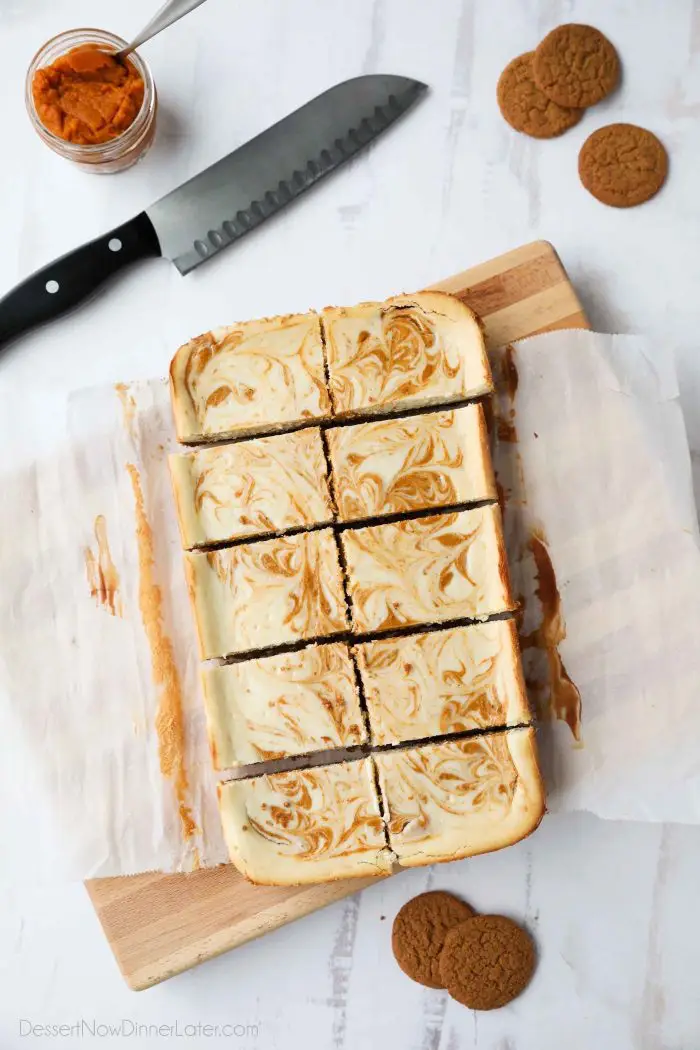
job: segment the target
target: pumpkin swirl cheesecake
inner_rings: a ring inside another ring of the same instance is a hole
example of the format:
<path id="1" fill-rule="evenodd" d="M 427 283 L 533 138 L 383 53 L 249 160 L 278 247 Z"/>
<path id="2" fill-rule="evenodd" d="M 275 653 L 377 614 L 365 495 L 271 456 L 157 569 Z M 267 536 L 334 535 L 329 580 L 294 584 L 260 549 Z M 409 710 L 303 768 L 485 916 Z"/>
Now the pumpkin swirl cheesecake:
<path id="1" fill-rule="evenodd" d="M 366 303 L 350 308 L 326 308 L 321 317 L 323 328 L 333 412 L 337 416 L 359 416 L 439 405 L 492 393 L 493 384 L 486 354 L 482 326 L 477 316 L 456 298 L 441 292 L 423 292 L 412 296 L 398 296 L 381 303 Z"/>
<path id="2" fill-rule="evenodd" d="M 387 845 L 376 785 L 373 759 L 368 757 L 356 761 L 269 774 L 257 777 L 232 781 L 219 785 L 219 799 L 224 833 L 232 861 L 254 883 L 291 885 L 334 880 L 338 878 L 387 875 L 393 870 L 393 855 Z"/>
<path id="3" fill-rule="evenodd" d="M 179 348 L 171 365 L 171 397 L 178 440 L 190 447 L 169 459 L 202 672 L 202 690 L 222 823 L 231 860 L 249 880 L 263 884 L 291 885 L 389 873 L 395 868 L 450 860 L 508 846 L 535 830 L 544 812 L 544 794 L 522 670 L 502 526 L 482 399 L 493 390 L 481 323 L 465 305 L 447 294 L 427 292 L 373 303 L 248 322 L 206 333 Z"/>
<path id="4" fill-rule="evenodd" d="M 183 548 L 192 549 L 249 538 L 259 538 L 300 528 L 330 523 L 333 517 L 323 444 L 319 429 L 314 427 L 289 433 L 196 449 L 190 453 L 170 455 L 169 461 Z"/>
<path id="5" fill-rule="evenodd" d="M 373 740 L 378 745 L 397 744 L 413 740 L 522 724 L 530 722 L 530 712 L 524 683 L 515 620 L 506 619 L 391 638 L 382 638 L 356 646 L 354 652 L 362 683 Z"/>
<path id="6" fill-rule="evenodd" d="M 179 348 L 170 365 L 171 399 L 177 437 L 182 444 L 190 444 L 269 432 L 322 419 L 330 414 L 330 398 L 326 387 L 320 322 L 317 315 L 310 313 L 247 322 L 213 330 L 194 339 Z"/>
<path id="7" fill-rule="evenodd" d="M 346 522 L 392 514 L 413 512 L 465 503 L 493 500 L 497 495 L 488 447 L 488 439 L 483 408 L 477 403 L 450 410 L 332 428 L 327 431 L 329 453 L 340 521 Z"/>
<path id="8" fill-rule="evenodd" d="M 536 829 L 544 813 L 544 795 L 535 745 L 535 729 L 531 726 L 450 741 L 446 740 L 413 748 L 397 748 L 376 754 L 380 788 L 386 811 L 389 842 L 401 866 L 408 867 L 458 859 L 499 849 L 522 839 Z"/>
<path id="9" fill-rule="evenodd" d="M 338 548 L 331 529 L 321 529 L 204 552 L 185 552 L 185 572 L 196 621 L 201 659 L 223 657 L 333 635 L 347 630 L 348 620 Z"/>
<path id="10" fill-rule="evenodd" d="M 229 664 L 207 666 L 201 674 L 213 764 L 218 771 L 252 763 L 282 759 L 317 751 L 353 747 L 368 742 L 368 734 L 362 709 L 354 665 L 348 646 L 343 643 L 311 645 L 300 650 Z"/>

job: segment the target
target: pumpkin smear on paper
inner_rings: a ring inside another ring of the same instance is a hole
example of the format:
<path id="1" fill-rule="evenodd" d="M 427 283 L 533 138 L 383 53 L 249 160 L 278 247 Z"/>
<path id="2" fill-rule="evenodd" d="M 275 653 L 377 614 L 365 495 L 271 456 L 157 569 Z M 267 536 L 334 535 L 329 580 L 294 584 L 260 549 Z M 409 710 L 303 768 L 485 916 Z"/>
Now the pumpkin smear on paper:
<path id="1" fill-rule="evenodd" d="M 189 786 L 185 765 L 185 736 L 182 691 L 172 644 L 163 627 L 162 590 L 155 580 L 152 530 L 145 512 L 143 494 L 139 472 L 135 465 L 127 464 L 135 502 L 136 532 L 139 556 L 139 605 L 142 619 L 151 652 L 153 680 L 160 690 L 160 699 L 155 721 L 159 744 L 159 758 L 161 774 L 173 781 L 184 838 L 188 840 L 199 831 L 187 802 Z"/>
<path id="2" fill-rule="evenodd" d="M 114 388 L 122 407 L 124 425 L 129 434 L 133 439 L 133 427 L 136 410 L 136 402 L 134 397 L 126 383 L 116 383 Z"/>
<path id="3" fill-rule="evenodd" d="M 87 546 L 84 553 L 86 570 L 91 596 L 98 606 L 102 606 L 113 616 L 122 617 L 122 602 L 119 594 L 120 578 L 111 556 L 108 540 L 106 518 L 99 514 L 94 521 L 94 532 L 96 543 L 96 551 Z"/>
<path id="4" fill-rule="evenodd" d="M 534 648 L 542 650 L 546 656 L 549 675 L 549 702 L 550 714 L 567 723 L 576 742 L 582 743 L 581 720 L 581 696 L 577 687 L 568 674 L 559 651 L 559 645 L 566 637 L 566 627 L 561 608 L 561 598 L 554 569 L 548 549 L 546 537 L 541 528 L 532 530 L 528 545 L 535 562 L 536 584 L 535 593 L 541 604 L 541 623 L 535 630 L 521 637 L 521 646 L 523 650 Z M 529 682 L 530 686 L 537 688 L 537 683 Z"/>
<path id="5" fill-rule="evenodd" d="M 518 623 L 525 676 L 528 693 L 540 718 L 557 718 L 567 724 L 577 745 L 582 746 L 582 705 L 580 692 L 566 670 L 558 647 L 567 637 L 560 593 L 545 531 L 541 525 L 534 525 L 526 511 L 527 495 L 516 420 L 516 399 L 519 383 L 516 347 L 508 345 L 490 355 L 497 389 L 492 404 L 490 424 L 497 477 L 497 487 L 512 575 L 520 608 Z M 530 629 L 525 631 L 524 624 L 530 604 Z"/>

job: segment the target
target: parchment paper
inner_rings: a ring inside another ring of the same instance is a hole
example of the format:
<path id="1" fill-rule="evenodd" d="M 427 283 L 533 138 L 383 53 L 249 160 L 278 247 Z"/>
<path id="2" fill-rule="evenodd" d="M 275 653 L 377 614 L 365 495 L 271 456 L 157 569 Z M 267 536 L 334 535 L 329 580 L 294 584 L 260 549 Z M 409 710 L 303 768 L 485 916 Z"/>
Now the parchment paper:
<path id="1" fill-rule="evenodd" d="M 24 458 L 18 437 L 50 400 L 27 392 L 3 414 L 0 513 L 0 800 L 4 821 L 1 881 L 78 879 L 148 870 L 180 871 L 225 861 L 199 692 L 197 658 L 166 460 L 174 444 L 166 383 L 155 381 L 117 390 L 111 386 L 71 395 L 61 438 L 33 459 Z M 528 538 L 535 529 L 543 532 L 558 582 L 567 637 L 559 647 L 567 672 L 581 691 L 581 741 L 576 741 L 567 723 L 553 719 L 541 680 L 536 691 L 543 722 L 540 739 L 552 810 L 588 810 L 606 818 L 700 822 L 700 703 L 700 554 L 688 448 L 671 353 L 638 337 L 559 332 L 518 343 L 512 358 L 518 373 L 517 394 L 501 396 L 498 414 L 517 430 L 518 443 L 498 441 L 494 455 L 506 502 L 506 530 L 516 592 L 524 602 L 524 631 L 536 631 L 541 612 Z M 541 653 L 525 653 L 530 676 L 542 673 Z M 183 748 L 178 747 L 177 707 L 181 703 Z"/>

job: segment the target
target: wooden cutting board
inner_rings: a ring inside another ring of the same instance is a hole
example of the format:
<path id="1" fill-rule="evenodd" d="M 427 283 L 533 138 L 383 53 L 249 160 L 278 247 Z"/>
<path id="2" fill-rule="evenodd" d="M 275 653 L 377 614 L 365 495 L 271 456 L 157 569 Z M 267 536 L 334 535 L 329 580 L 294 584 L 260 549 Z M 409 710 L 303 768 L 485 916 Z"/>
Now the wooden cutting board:
<path id="1" fill-rule="evenodd" d="M 92 880 L 85 885 L 125 980 L 134 991 L 147 988 L 191 967 L 353 893 L 377 880 L 354 879 L 308 887 L 257 887 L 250 884 L 230 865 L 186 875 L 150 874 Z M 489 346 L 495 347 L 533 334 L 556 329 L 588 326 L 583 310 L 554 249 L 545 241 L 531 243 L 434 285 L 455 295 L 472 307 L 485 321 Z"/>

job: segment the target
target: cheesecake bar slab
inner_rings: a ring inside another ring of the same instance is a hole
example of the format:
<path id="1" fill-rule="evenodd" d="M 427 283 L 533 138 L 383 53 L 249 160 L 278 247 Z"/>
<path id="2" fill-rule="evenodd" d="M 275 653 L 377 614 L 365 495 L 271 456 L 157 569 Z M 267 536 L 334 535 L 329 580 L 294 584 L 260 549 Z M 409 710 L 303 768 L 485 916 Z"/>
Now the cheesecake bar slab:
<path id="1" fill-rule="evenodd" d="M 323 529 L 205 552 L 184 552 L 185 572 L 196 622 L 201 659 L 244 653 L 252 650 L 328 636 L 348 629 L 347 613 L 336 541 L 330 529 Z"/>
<path id="2" fill-rule="evenodd" d="M 379 631 L 462 618 L 484 619 L 493 614 L 513 609 L 499 507 L 494 504 L 458 512 L 450 512 L 343 531 L 340 536 L 346 559 L 353 628 L 357 632 Z"/>
<path id="3" fill-rule="evenodd" d="M 298 651 L 203 669 L 202 679 L 210 743 L 215 768 L 220 770 L 244 764 L 266 761 L 328 749 L 355 746 L 367 742 L 367 733 L 361 709 L 354 668 L 347 645 L 340 643 L 309 646 Z"/>
<path id="4" fill-rule="evenodd" d="M 524 724 L 532 720 L 523 678 L 515 620 L 508 619 L 372 641 L 354 647 L 369 716 L 372 742 L 378 745 L 394 744 L 452 733 Z"/>
<path id="5" fill-rule="evenodd" d="M 330 401 L 326 385 L 320 323 L 316 313 L 290 315 L 241 323 L 208 332 L 179 347 L 170 365 L 171 398 L 178 441 L 185 444 L 236 436 L 254 435 L 327 417 L 330 413 Z"/>
<path id="6" fill-rule="evenodd" d="M 444 741 L 413 748 L 397 748 L 375 754 L 391 846 L 402 866 L 416 866 L 457 859 L 502 848 L 515 843 L 534 831 L 543 816 L 545 805 L 544 788 L 539 770 L 534 727 L 485 734 L 456 741 Z"/>
<path id="7" fill-rule="evenodd" d="M 439 292 L 423 292 L 395 297 L 380 303 L 365 303 L 349 308 L 327 308 L 322 315 L 326 353 L 334 415 L 350 415 L 392 411 L 438 404 L 480 396 L 493 390 L 482 329 L 476 315 L 455 297 Z"/>
<path id="8" fill-rule="evenodd" d="M 231 860 L 245 877 L 257 884 L 292 885 L 320 882 L 355 876 L 379 876 L 391 873 L 393 856 L 386 845 L 385 831 L 375 787 L 375 776 L 372 758 L 233 781 L 219 785 L 219 803 L 223 829 Z"/>
<path id="9" fill-rule="evenodd" d="M 415 511 L 473 501 L 495 499 L 497 494 L 491 461 L 483 409 L 479 403 L 456 409 L 332 428 L 326 431 L 340 520 L 345 522 L 373 516 Z"/>
<path id="10" fill-rule="evenodd" d="M 331 521 L 333 517 L 324 451 L 319 428 L 312 427 L 289 433 L 203 448 L 184 454 L 172 454 L 169 460 L 183 547 L 189 550 L 204 545 L 269 534 Z"/>

